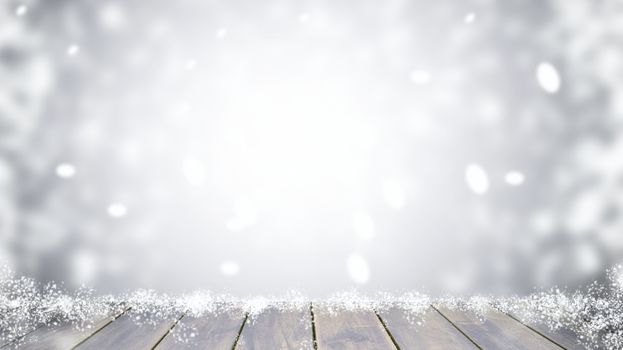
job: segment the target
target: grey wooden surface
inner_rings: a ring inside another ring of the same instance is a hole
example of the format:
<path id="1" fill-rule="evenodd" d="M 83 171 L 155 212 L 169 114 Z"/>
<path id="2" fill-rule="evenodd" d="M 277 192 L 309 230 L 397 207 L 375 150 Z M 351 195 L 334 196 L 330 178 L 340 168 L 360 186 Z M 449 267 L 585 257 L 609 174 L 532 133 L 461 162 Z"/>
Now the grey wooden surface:
<path id="1" fill-rule="evenodd" d="M 431 308 L 419 318 L 400 308 L 396 307 L 380 310 L 332 310 L 325 305 L 320 304 L 295 310 L 281 310 L 269 308 L 256 315 L 247 316 L 243 311 L 222 311 L 197 317 L 179 314 L 158 319 L 154 324 L 145 324 L 145 319 L 136 320 L 137 314 L 131 311 L 126 311 L 115 319 L 105 317 L 94 322 L 92 328 L 79 330 L 69 324 L 45 325 L 25 335 L 21 341 L 9 344 L 6 348 L 35 349 L 144 349 L 213 349 L 217 350 L 280 349 L 355 349 L 359 350 L 410 349 L 562 349 L 582 349 L 573 334 L 564 330 L 552 331 L 520 322 L 520 317 L 506 314 L 494 309 L 489 309 L 480 317 L 474 313 L 444 308 Z"/>
<path id="2" fill-rule="evenodd" d="M 62 350 L 71 348 L 83 341 L 106 326 L 125 311 L 125 309 L 121 309 L 106 316 L 102 317 L 91 324 L 86 325 L 82 328 L 77 328 L 72 322 L 62 322 L 56 325 L 52 324 L 41 327 L 25 336 L 20 342 L 19 349 L 38 350 Z"/>
<path id="3" fill-rule="evenodd" d="M 245 319 L 245 313 L 241 312 L 224 312 L 213 314 L 207 314 L 201 317 L 186 316 L 173 328 L 172 332 L 165 337 L 156 348 L 158 350 L 191 349 L 198 349 L 231 350 Z"/>
<path id="4" fill-rule="evenodd" d="M 456 328 L 433 308 L 429 308 L 423 315 L 413 315 L 401 308 L 394 307 L 387 310 L 379 310 L 378 314 L 382 319 L 398 345 L 402 349 L 428 349 L 432 350 L 439 349 L 478 349 L 475 345 Z"/>
<path id="5" fill-rule="evenodd" d="M 529 327 L 536 332 L 537 332 L 550 339 L 566 349 L 573 350 L 586 350 L 587 348 L 580 343 L 576 334 L 569 330 L 564 328 L 552 329 L 544 323 L 536 322 L 530 322 L 526 321 L 526 317 L 519 312 L 508 315 Z"/>
<path id="6" fill-rule="evenodd" d="M 21 325 L 17 325 L 15 329 L 8 330 L 6 329 L 0 329 L 0 349 L 4 350 L 5 349 L 9 349 L 13 348 L 15 343 L 19 340 L 21 342 L 24 337 L 42 327 L 38 326 L 33 327 L 33 325 L 25 326 Z M 15 341 L 8 340 L 9 336 Z"/>
<path id="7" fill-rule="evenodd" d="M 340 310 L 334 313 L 325 307 L 314 308 L 315 325 L 318 347 L 320 349 L 346 349 L 361 350 L 372 349 L 376 350 L 393 349 L 397 349 L 387 332 L 373 311 L 344 311 Z"/>
<path id="8" fill-rule="evenodd" d="M 236 349 L 247 350 L 297 349 L 313 349 L 313 342 L 311 317 L 309 308 L 303 308 L 298 310 L 280 311 L 271 307 L 256 316 L 250 316 L 245 325 L 241 333 Z"/>
<path id="9" fill-rule="evenodd" d="M 91 349 L 95 350 L 108 349 L 120 349 L 137 350 L 152 349 L 167 333 L 177 321 L 180 315 L 176 317 L 169 317 L 156 320 L 154 325 L 137 323 L 136 317 L 144 319 L 144 315 L 139 315 L 134 313 L 130 310 L 110 324 L 84 341 L 76 347 L 76 349 L 83 350 Z"/>
<path id="10" fill-rule="evenodd" d="M 438 309 L 448 320 L 454 324 L 464 333 L 478 344 L 483 349 L 533 350 L 545 349 L 553 349 L 558 350 L 562 348 L 542 336 L 529 329 L 529 328 L 506 315 L 494 309 L 489 309 L 484 312 L 481 319 L 476 313 L 450 309 L 442 307 Z"/>

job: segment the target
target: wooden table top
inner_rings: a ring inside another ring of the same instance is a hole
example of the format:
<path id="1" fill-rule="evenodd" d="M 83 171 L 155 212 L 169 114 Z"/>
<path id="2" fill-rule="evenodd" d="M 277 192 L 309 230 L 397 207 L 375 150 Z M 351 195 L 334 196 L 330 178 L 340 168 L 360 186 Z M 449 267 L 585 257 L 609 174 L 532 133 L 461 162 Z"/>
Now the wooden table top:
<path id="1" fill-rule="evenodd" d="M 479 315 L 473 312 L 432 305 L 416 316 L 400 306 L 389 306 L 381 310 L 367 309 L 333 309 L 326 305 L 311 303 L 303 308 L 293 309 L 270 307 L 254 314 L 242 311 L 217 311 L 198 316 L 187 313 L 170 313 L 165 316 L 145 318 L 145 313 L 138 313 L 130 308 L 121 308 L 113 314 L 94 321 L 90 326 L 80 329 L 67 322 L 44 325 L 25 334 L 16 341 L 3 345 L 1 349 L 158 349 L 356 349 L 528 349 L 585 349 L 573 334 L 563 329 L 553 331 L 543 325 L 522 323 L 518 318 L 492 308 Z"/>

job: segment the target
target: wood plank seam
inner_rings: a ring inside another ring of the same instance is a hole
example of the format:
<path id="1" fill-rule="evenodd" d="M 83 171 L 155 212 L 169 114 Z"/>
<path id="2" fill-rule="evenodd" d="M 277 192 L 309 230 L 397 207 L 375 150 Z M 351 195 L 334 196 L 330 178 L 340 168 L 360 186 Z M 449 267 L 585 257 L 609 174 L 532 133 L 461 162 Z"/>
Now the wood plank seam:
<path id="1" fill-rule="evenodd" d="M 82 344 L 105 328 L 120 317 L 126 313 L 132 308 L 130 306 L 119 313 L 115 316 L 108 322 L 103 325 L 98 329 L 96 329 L 93 333 L 86 337 L 77 344 L 73 346 L 70 350 L 74 350 L 75 349 Z"/>
<path id="2" fill-rule="evenodd" d="M 9 346 L 9 345 L 17 343 L 20 340 L 32 333 L 45 326 L 45 324 L 39 324 L 39 325 L 23 334 L 12 340 L 4 343 L 5 344 L 0 345 L 0 349 L 3 349 Z"/>
<path id="3" fill-rule="evenodd" d="M 235 350 L 237 346 L 241 336 L 242 332 L 247 321 L 249 317 L 249 313 L 247 313 L 246 312 L 245 317 L 241 325 L 237 335 L 232 346 L 232 350 Z"/>
<path id="4" fill-rule="evenodd" d="M 182 313 L 182 314 L 171 326 L 168 331 L 163 334 L 162 336 L 155 344 L 151 349 L 152 350 L 153 350 L 169 335 L 182 319 L 186 314 L 187 313 Z"/>
<path id="5" fill-rule="evenodd" d="M 318 349 L 317 338 L 316 328 L 315 321 L 315 316 L 313 310 L 313 303 L 310 302 L 310 312 L 312 331 L 312 339 L 313 349 L 316 350 Z"/>
<path id="6" fill-rule="evenodd" d="M 565 347 L 560 344 L 536 329 L 524 323 L 512 315 L 496 307 L 494 308 L 506 315 L 512 319 L 530 330 L 553 343 L 554 344 L 562 349 L 567 350 Z"/>
<path id="7" fill-rule="evenodd" d="M 399 350 L 401 349 L 393 335 L 391 333 L 385 322 L 383 320 L 377 311 L 378 310 L 373 310 L 373 311 L 384 329 L 397 350 Z"/>
<path id="8" fill-rule="evenodd" d="M 458 331 L 469 340 L 479 349 L 483 350 L 483 348 L 473 339 L 468 335 L 460 328 L 447 317 L 439 310 L 435 307 L 432 305 L 430 305 L 432 309 L 433 309 L 438 313 Z"/>
<path id="9" fill-rule="evenodd" d="M 46 325 L 42 323 L 40 324 L 39 324 L 34 328 L 21 335 L 14 339 L 10 341 L 6 342 L 1 345 L 0 344 L 0 348 L 4 348 L 11 344 L 13 344 L 17 342 L 31 333 L 45 326 Z M 28 314 L 33 314 L 36 309 L 37 308 L 33 307 L 29 309 Z M 7 311 L 14 311 L 20 308 L 18 307 L 14 307 Z"/>

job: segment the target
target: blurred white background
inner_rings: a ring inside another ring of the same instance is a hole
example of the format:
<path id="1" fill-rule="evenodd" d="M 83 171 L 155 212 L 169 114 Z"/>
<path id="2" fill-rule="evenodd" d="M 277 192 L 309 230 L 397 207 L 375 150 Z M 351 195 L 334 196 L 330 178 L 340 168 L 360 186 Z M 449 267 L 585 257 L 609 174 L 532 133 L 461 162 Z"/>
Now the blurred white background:
<path id="1" fill-rule="evenodd" d="M 71 288 L 85 283 L 105 293 L 145 287 L 168 291 L 201 289 L 238 294 L 282 293 L 292 288 L 315 297 L 355 287 L 362 291 L 495 292 L 522 293 L 553 284 L 573 286 L 602 278 L 607 267 L 623 258 L 623 40 L 623 4 L 615 0 L 409 1 L 405 0 L 323 1 L 226 1 L 0 0 L 0 255 L 9 266 L 36 279 L 62 281 Z"/>

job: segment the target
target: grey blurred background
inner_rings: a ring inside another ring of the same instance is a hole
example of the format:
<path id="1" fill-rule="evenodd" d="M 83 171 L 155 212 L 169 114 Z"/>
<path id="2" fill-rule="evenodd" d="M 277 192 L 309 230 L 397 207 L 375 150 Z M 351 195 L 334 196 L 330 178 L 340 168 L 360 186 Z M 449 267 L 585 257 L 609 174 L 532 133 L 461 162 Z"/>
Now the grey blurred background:
<path id="1" fill-rule="evenodd" d="M 623 3 L 616 0 L 409 1 L 405 0 L 225 1 L 0 0 L 0 256 L 12 269 L 42 281 L 57 280 L 72 288 L 85 283 L 104 293 L 151 287 L 170 292 L 199 289 L 243 295 L 281 293 L 293 288 L 314 297 L 355 287 L 362 291 L 392 291 L 521 293 L 557 284 L 572 287 L 603 278 L 605 269 L 623 256 Z"/>

